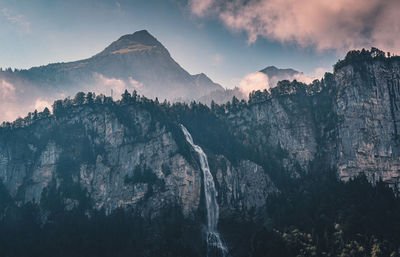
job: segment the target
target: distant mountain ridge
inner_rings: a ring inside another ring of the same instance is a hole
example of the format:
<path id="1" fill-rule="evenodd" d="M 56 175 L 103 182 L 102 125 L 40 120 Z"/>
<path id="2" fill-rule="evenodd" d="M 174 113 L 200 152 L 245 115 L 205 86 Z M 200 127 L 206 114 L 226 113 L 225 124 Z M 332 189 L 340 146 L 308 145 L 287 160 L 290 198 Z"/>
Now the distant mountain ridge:
<path id="1" fill-rule="evenodd" d="M 33 68 L 27 71 L 28 73 L 37 69 L 43 78 L 53 77 L 53 80 L 57 80 L 61 73 L 67 73 L 65 77 L 61 79 L 60 83 L 76 82 L 79 80 L 90 81 L 93 74 L 98 73 L 109 78 L 121 79 L 127 82 L 126 87 L 136 87 L 135 89 L 149 97 L 153 97 L 166 98 L 172 100 L 178 96 L 181 99 L 193 99 L 199 96 L 207 93 L 211 90 L 222 90 L 221 86 L 213 82 L 207 76 L 207 80 L 202 80 L 201 85 L 197 83 L 197 77 L 190 74 L 177 63 L 173 59 L 166 48 L 154 37 L 147 30 L 142 30 L 131 34 L 125 35 L 112 43 L 101 52 L 90 58 L 74 62 L 57 64 Z M 129 82 L 132 79 L 142 84 L 140 87 Z M 46 74 L 49 69 L 54 71 L 54 75 L 50 74 Z"/>
<path id="2" fill-rule="evenodd" d="M 297 79 L 295 80 L 303 79 L 305 75 L 303 73 L 293 69 L 289 68 L 283 68 L 285 69 L 278 68 L 274 66 L 269 66 L 259 71 L 267 75 L 269 80 L 269 86 L 271 87 L 275 87 L 279 81 L 286 80 L 293 81 L 291 80 Z"/>
<path id="3" fill-rule="evenodd" d="M 96 55 L 86 59 L 70 62 L 55 63 L 23 70 L 12 70 L 0 71 L 0 96 L 6 95 L 0 105 L 0 109 L 8 109 L 7 113 L 0 114 L 0 121 L 9 120 L 14 120 L 19 116 L 24 116 L 30 111 L 37 109 L 41 111 L 46 106 L 50 106 L 55 99 L 73 96 L 79 91 L 100 93 L 119 98 L 126 88 L 131 93 L 134 89 L 140 94 L 153 99 L 186 102 L 194 100 L 209 104 L 213 101 L 217 103 L 225 103 L 235 97 L 239 99 L 247 99 L 247 93 L 243 93 L 239 86 L 233 89 L 225 89 L 220 85 L 214 82 L 204 73 L 192 75 L 180 66 L 171 56 L 168 50 L 153 36 L 146 29 L 122 36 Z M 260 71 L 268 76 L 270 85 L 265 86 L 275 87 L 279 80 L 294 80 L 296 76 L 305 74 L 292 69 L 280 69 L 274 66 L 270 66 Z M 8 90 L 3 94 L 1 90 Z M 23 101 L 24 105 L 19 104 Z"/>
<path id="4" fill-rule="evenodd" d="M 13 86 L 15 93 L 27 103 L 30 109 L 37 107 L 37 99 L 45 100 L 51 104 L 56 98 L 75 95 L 79 91 L 92 91 L 109 95 L 112 90 L 118 97 L 126 88 L 130 91 L 135 90 L 139 93 L 151 98 L 157 97 L 161 100 L 166 99 L 173 101 L 187 101 L 196 100 L 200 97 L 214 91 L 224 91 L 223 87 L 213 81 L 204 74 L 191 75 L 178 64 L 171 56 L 167 49 L 153 36 L 146 29 L 122 36 L 99 53 L 89 58 L 72 62 L 50 64 L 25 70 L 7 71 L 0 72 L 0 81 L 5 81 Z M 14 104 L 13 99 L 5 99 Z M 18 115 L 25 115 L 24 111 Z"/>
<path id="5" fill-rule="evenodd" d="M 301 72 L 290 68 L 281 69 L 274 66 L 268 66 L 258 72 L 262 73 L 268 76 L 268 80 L 265 84 L 265 88 L 271 88 L 276 87 L 279 81 L 286 80 L 292 81 L 293 80 L 302 80 L 308 77 Z M 216 103 L 225 103 L 232 100 L 233 96 L 239 99 L 245 99 L 249 96 L 241 88 L 239 84 L 235 88 L 231 89 L 225 89 L 224 91 L 216 90 L 210 93 L 199 98 L 199 101 L 203 103 L 209 104 L 213 101 Z"/>
<path id="6" fill-rule="evenodd" d="M 274 66 L 269 66 L 259 71 L 269 76 L 270 77 L 278 77 L 289 76 L 293 76 L 300 73 L 300 72 L 290 68 L 281 69 Z"/>

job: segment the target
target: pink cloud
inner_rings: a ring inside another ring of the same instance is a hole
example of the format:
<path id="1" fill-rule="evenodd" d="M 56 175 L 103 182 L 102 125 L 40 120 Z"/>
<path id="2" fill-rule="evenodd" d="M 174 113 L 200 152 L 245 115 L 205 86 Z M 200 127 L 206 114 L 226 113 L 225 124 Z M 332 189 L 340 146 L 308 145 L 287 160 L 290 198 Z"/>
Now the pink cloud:
<path id="1" fill-rule="evenodd" d="M 213 4 L 213 0 L 190 0 L 189 3 L 191 10 L 195 15 L 199 16 L 203 16 Z"/>
<path id="2" fill-rule="evenodd" d="M 15 92 L 16 90 L 13 84 L 10 83 L 3 79 L 1 79 L 0 82 L 0 99 L 5 100 L 12 98 L 11 99 L 15 98 Z"/>
<path id="3" fill-rule="evenodd" d="M 239 88 L 242 93 L 247 97 L 250 92 L 254 91 L 261 90 L 259 91 L 268 90 L 269 92 L 270 89 L 268 76 L 265 74 L 261 72 L 254 72 L 256 73 L 251 73 L 247 75 L 242 79 L 240 80 L 239 84 Z"/>
<path id="4" fill-rule="evenodd" d="M 288 76 L 290 75 L 285 76 L 275 77 L 276 76 L 268 77 L 265 73 L 259 72 L 251 73 L 246 75 L 246 76 L 239 80 L 239 89 L 246 97 L 253 91 L 261 90 L 260 91 L 266 90 L 270 92 L 270 89 L 276 87 L 278 82 L 283 80 L 287 80 L 291 81 L 296 80 L 303 83 L 309 84 L 316 79 L 321 79 L 328 70 L 319 66 L 312 74 L 308 75 L 301 73 L 295 74 L 292 76 Z"/>
<path id="5" fill-rule="evenodd" d="M 101 94 L 110 95 L 112 89 L 114 97 L 119 98 L 125 90 L 131 91 L 136 90 L 140 93 L 143 88 L 143 84 L 131 77 L 126 81 L 119 79 L 105 76 L 99 73 L 93 73 L 93 82 L 86 86 L 85 91 L 93 91 L 98 94 L 103 93 Z"/>
<path id="6" fill-rule="evenodd" d="M 326 0 L 307 0 L 303 1 L 293 0 L 219 0 L 213 1 L 191 0 L 189 5 L 193 14 L 202 17 L 208 14 L 217 17 L 229 28 L 236 31 L 247 31 L 249 43 L 255 42 L 258 36 L 284 43 L 293 43 L 305 47 L 314 47 L 319 50 L 334 49 L 340 51 L 346 51 L 350 49 L 375 46 L 384 50 L 398 52 L 400 37 L 400 0 L 338 0 L 334 1 Z"/>
<path id="7" fill-rule="evenodd" d="M 44 110 L 46 107 L 51 110 L 52 109 L 51 105 L 52 107 L 52 101 L 50 101 L 43 99 L 39 98 L 37 99 L 36 99 L 34 104 L 30 110 L 34 110 L 35 109 L 39 111 L 39 112 Z"/>

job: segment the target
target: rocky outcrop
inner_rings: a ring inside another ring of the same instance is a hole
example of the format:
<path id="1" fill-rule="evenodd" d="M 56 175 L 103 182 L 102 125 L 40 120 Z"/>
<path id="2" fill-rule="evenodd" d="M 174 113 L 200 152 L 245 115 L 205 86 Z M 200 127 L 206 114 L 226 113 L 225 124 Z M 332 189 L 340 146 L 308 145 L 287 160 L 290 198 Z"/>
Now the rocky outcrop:
<path id="1" fill-rule="evenodd" d="M 299 167 L 303 170 L 307 169 L 309 164 L 315 157 L 317 150 L 317 144 L 316 131 L 311 102 L 306 102 L 305 107 L 300 103 L 297 95 L 293 97 L 281 97 L 271 98 L 259 104 L 250 105 L 242 110 L 227 117 L 230 122 L 242 133 L 246 135 L 251 145 L 263 145 L 272 148 L 277 148 L 282 149 L 288 153 L 288 156 L 282 156 L 285 169 L 292 171 L 294 175 Z"/>
<path id="2" fill-rule="evenodd" d="M 389 63 L 376 61 L 376 62 L 363 66 L 364 70 L 359 70 L 359 67 L 351 65 L 344 67 L 335 73 L 336 91 L 333 109 L 338 118 L 337 135 L 334 141 L 336 151 L 332 153 L 332 164 L 337 168 L 338 174 L 344 181 L 361 173 L 365 173 L 372 182 L 381 179 L 390 183 L 399 185 L 400 179 L 399 125 L 400 119 L 400 67 L 398 62 Z"/>
<path id="3" fill-rule="evenodd" d="M 223 208 L 222 214 L 228 215 L 235 211 L 247 212 L 251 210 L 257 210 L 266 206 L 266 201 L 269 195 L 279 192 L 273 183 L 262 167 L 248 160 L 243 160 L 239 162 L 239 165 L 233 166 L 231 162 L 223 156 L 217 156 L 217 162 L 219 167 L 215 172 L 216 182 L 218 189 L 220 202 Z"/>

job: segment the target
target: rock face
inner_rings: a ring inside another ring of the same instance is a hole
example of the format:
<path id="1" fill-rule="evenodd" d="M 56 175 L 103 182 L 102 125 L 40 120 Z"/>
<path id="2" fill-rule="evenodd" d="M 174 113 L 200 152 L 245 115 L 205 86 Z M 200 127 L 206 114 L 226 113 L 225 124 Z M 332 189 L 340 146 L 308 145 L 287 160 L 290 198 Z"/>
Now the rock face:
<path id="1" fill-rule="evenodd" d="M 278 190 L 268 176 L 265 176 L 265 172 L 262 167 L 248 160 L 242 160 L 236 167 L 232 165 L 230 161 L 223 156 L 217 156 L 217 160 L 220 164 L 220 168 L 216 169 L 216 182 L 218 186 L 218 190 L 220 193 L 219 198 L 223 208 L 223 213 L 228 214 L 234 211 L 242 211 L 246 212 L 252 209 L 257 209 L 265 207 L 267 197 L 272 194 L 277 192 Z"/>
<path id="2" fill-rule="evenodd" d="M 41 203 L 51 196 L 48 192 L 58 192 L 67 209 L 74 208 L 83 198 L 88 198 L 95 209 L 103 209 L 107 214 L 119 207 L 136 210 L 146 217 L 155 217 L 165 205 L 179 205 L 185 216 L 192 216 L 199 210 L 202 188 L 202 176 L 195 153 L 189 158 L 183 156 L 176 142 L 176 136 L 147 110 L 131 105 L 116 107 L 89 105 L 71 107 L 68 114 L 60 118 L 52 117 L 40 120 L 29 126 L 2 133 L 0 143 L 0 178 L 16 202 L 25 203 L 30 202 Z M 243 160 L 238 167 L 231 165 L 228 160 L 220 156 L 228 169 L 214 172 L 224 192 L 219 195 L 225 209 L 245 211 L 251 208 L 263 208 L 269 194 L 276 191 L 275 187 L 261 167 L 249 161 Z M 70 193 L 71 188 L 75 188 L 78 193 Z M 127 115 L 121 120 L 121 111 Z"/>
<path id="3" fill-rule="evenodd" d="M 400 114 L 399 110 L 400 104 L 400 68 L 398 62 L 389 64 L 382 62 L 374 62 L 361 71 L 353 66 L 343 68 L 335 74 L 336 98 L 333 109 L 338 118 L 337 137 L 334 143 L 336 151 L 332 153 L 332 164 L 336 167 L 341 178 L 347 180 L 363 171 L 371 181 L 383 180 L 399 186 L 400 180 L 399 124 Z"/>
<path id="4" fill-rule="evenodd" d="M 22 203 L 33 202 L 42 203 L 55 194 L 61 197 L 66 209 L 72 208 L 85 199 L 89 199 L 95 209 L 102 209 L 109 213 L 117 208 L 133 209 L 145 216 L 156 216 L 164 206 L 179 205 L 186 216 L 196 215 L 202 204 L 202 176 L 196 156 L 189 148 L 177 124 L 192 121 L 191 128 L 200 127 L 194 135 L 194 139 L 207 153 L 216 186 L 222 218 L 238 212 L 245 213 L 266 208 L 266 200 L 272 194 L 279 192 L 278 172 L 287 172 L 293 178 L 318 170 L 324 172 L 335 171 L 340 179 L 346 181 L 362 173 L 373 183 L 381 179 L 396 187 L 400 186 L 399 112 L 400 100 L 400 62 L 397 58 L 362 62 L 345 65 L 336 70 L 334 74 L 326 74 L 322 81 L 307 85 L 296 82 L 283 81 L 269 92 L 256 92 L 251 95 L 248 103 L 238 102 L 209 109 L 205 106 L 161 105 L 144 98 L 137 100 L 105 101 L 101 103 L 87 101 L 81 104 L 67 103 L 63 113 L 56 109 L 54 115 L 44 116 L 27 125 L 10 128 L 0 128 L 0 178 L 16 202 Z M 221 139 L 221 145 L 211 147 L 215 142 L 200 139 L 208 136 L 203 128 L 207 127 L 217 141 L 227 134 L 232 135 L 228 140 Z M 230 141 L 240 142 L 235 149 L 225 149 L 233 146 Z M 200 74 L 197 81 L 206 80 Z M 117 51 L 112 47 L 105 52 Z M 228 125 L 221 129 L 221 123 Z"/>
<path id="5" fill-rule="evenodd" d="M 264 145 L 268 147 L 279 148 L 287 152 L 287 156 L 283 157 L 282 161 L 286 169 L 295 172 L 297 166 L 301 167 L 303 170 L 307 169 L 309 164 L 315 157 L 317 150 L 317 146 L 316 129 L 310 103 L 306 101 L 305 106 L 301 106 L 302 96 L 290 95 L 290 97 L 286 96 L 272 97 L 261 104 L 252 105 L 232 115 L 228 116 L 229 121 L 242 133 L 246 135 L 253 135 L 247 137 L 251 145 Z"/>
<path id="6" fill-rule="evenodd" d="M 227 118 L 232 125 L 237 128 L 237 133 L 255 145 L 259 142 L 263 145 L 283 151 L 282 160 L 282 166 L 295 176 L 302 172 L 310 172 L 318 161 L 317 167 L 327 170 L 336 170 L 338 175 L 342 180 L 346 181 L 363 173 L 373 183 L 381 179 L 393 185 L 399 186 L 400 179 L 399 158 L 399 148 L 400 64 L 398 60 L 386 59 L 347 65 L 339 69 L 333 74 L 327 74 L 321 82 L 308 85 L 297 83 L 282 82 L 275 88 L 261 96 L 254 95 L 248 107 L 228 114 Z"/>

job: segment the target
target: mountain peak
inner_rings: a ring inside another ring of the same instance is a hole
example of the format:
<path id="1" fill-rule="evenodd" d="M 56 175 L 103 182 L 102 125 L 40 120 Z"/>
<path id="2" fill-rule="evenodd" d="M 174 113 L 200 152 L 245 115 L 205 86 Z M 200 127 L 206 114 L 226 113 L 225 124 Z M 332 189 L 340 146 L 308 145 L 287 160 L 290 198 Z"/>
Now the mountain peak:
<path id="1" fill-rule="evenodd" d="M 277 70 L 279 69 L 275 66 L 267 66 L 267 67 L 262 70 L 262 71 L 273 70 Z"/>
<path id="2" fill-rule="evenodd" d="M 163 45 L 153 36 L 146 30 L 140 30 L 132 34 L 128 34 L 121 37 L 116 41 L 115 41 L 102 52 L 98 55 L 118 54 L 133 53 L 135 52 L 146 51 L 152 50 L 154 48 L 162 49 L 166 51 Z"/>
<path id="3" fill-rule="evenodd" d="M 269 66 L 264 69 L 260 71 L 270 77 L 274 77 L 274 76 L 278 77 L 283 76 L 292 76 L 296 74 L 299 74 L 300 72 L 290 68 L 285 69 L 281 69 L 274 66 Z"/>
<path id="4" fill-rule="evenodd" d="M 122 42 L 120 41 L 134 42 L 142 44 L 148 46 L 156 46 L 160 44 L 160 42 L 146 30 L 142 30 L 135 32 L 132 34 L 128 34 L 123 36 L 119 38 L 116 42 Z"/>

